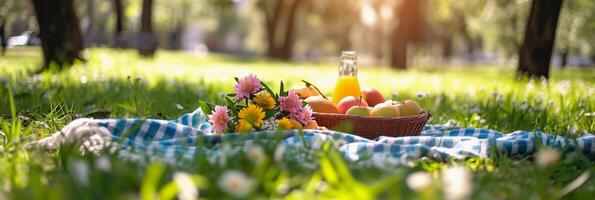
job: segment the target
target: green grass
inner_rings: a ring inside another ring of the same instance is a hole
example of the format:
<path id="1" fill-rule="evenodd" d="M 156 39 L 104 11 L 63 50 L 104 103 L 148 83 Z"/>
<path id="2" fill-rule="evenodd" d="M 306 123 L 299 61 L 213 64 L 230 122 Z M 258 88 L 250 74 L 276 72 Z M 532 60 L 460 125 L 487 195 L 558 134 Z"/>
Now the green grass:
<path id="1" fill-rule="evenodd" d="M 75 147 L 66 147 L 54 152 L 26 149 L 23 144 L 57 131 L 76 116 L 83 116 L 95 110 L 109 111 L 111 118 L 136 117 L 171 119 L 195 109 L 199 99 L 218 103 L 220 92 L 232 92 L 233 77 L 253 73 L 275 88 L 282 79 L 289 86 L 298 85 L 301 78 L 310 81 L 330 94 L 337 74 L 336 64 L 289 63 L 257 59 L 238 58 L 221 55 L 198 57 L 187 53 L 160 51 L 154 59 L 139 59 L 135 52 L 109 49 L 91 49 L 87 51 L 88 62 L 78 64 L 67 70 L 30 76 L 41 61 L 37 49 L 9 49 L 7 57 L 0 57 L 0 115 L 1 129 L 7 136 L 0 150 L 0 199 L 4 196 L 13 199 L 75 199 L 101 197 L 112 199 L 138 198 L 157 193 L 166 197 L 177 190 L 171 183 L 174 172 L 183 171 L 193 174 L 202 198 L 230 197 L 218 187 L 217 182 L 225 171 L 235 169 L 244 172 L 257 183 L 249 197 L 262 198 L 277 198 L 285 196 L 298 198 L 340 196 L 351 198 L 407 198 L 435 199 L 441 196 L 440 171 L 450 165 L 462 165 L 473 170 L 473 199 L 553 199 L 567 185 L 585 171 L 595 172 L 592 161 L 579 153 L 564 152 L 561 160 L 551 167 L 542 168 L 535 164 L 532 157 L 509 158 L 499 157 L 443 163 L 424 160 L 405 166 L 387 169 L 344 162 L 333 148 L 324 148 L 318 152 L 310 152 L 321 167 L 313 169 L 304 168 L 293 161 L 277 161 L 272 159 L 275 149 L 274 144 L 261 144 L 267 157 L 264 162 L 254 163 L 244 154 L 233 154 L 225 166 L 216 166 L 200 158 L 167 165 L 148 162 L 136 162 L 118 158 L 114 153 L 107 153 L 102 156 L 88 155 L 80 156 Z M 360 83 L 364 86 L 377 88 L 387 96 L 397 92 L 399 99 L 415 99 L 433 115 L 429 123 L 441 124 L 454 120 L 458 125 L 493 129 L 505 132 L 517 130 L 539 130 L 569 137 L 576 137 L 586 133 L 595 133 L 595 117 L 589 113 L 595 112 L 595 69 L 578 69 L 554 70 L 550 81 L 532 80 L 515 80 L 512 67 L 481 66 L 472 68 L 452 67 L 421 67 L 406 71 L 397 71 L 382 67 L 361 66 L 359 72 Z M 414 192 L 405 185 L 407 174 L 420 170 L 427 171 L 435 176 L 431 186 L 420 192 Z M 562 198 L 587 199 L 595 194 L 595 182 L 591 175 L 587 182 Z M 89 184 L 80 184 L 80 175 L 72 172 L 87 166 Z M 110 160 L 111 168 L 108 172 L 99 170 L 95 166 L 99 159 Z M 9 90 L 14 94 L 14 104 L 11 108 Z"/>

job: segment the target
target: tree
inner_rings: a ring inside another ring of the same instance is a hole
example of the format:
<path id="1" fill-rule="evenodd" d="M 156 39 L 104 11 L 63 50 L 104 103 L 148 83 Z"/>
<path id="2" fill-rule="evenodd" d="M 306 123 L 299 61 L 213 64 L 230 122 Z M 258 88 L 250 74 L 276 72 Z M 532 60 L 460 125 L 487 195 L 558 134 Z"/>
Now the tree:
<path id="1" fill-rule="evenodd" d="M 525 28 L 531 4 L 531 1 L 519 0 L 478 0 L 472 2 L 478 6 L 474 6 L 468 1 L 457 1 L 455 2 L 463 5 L 467 14 L 468 28 L 470 34 L 476 37 L 476 48 L 480 48 L 485 53 L 504 59 L 503 61 L 507 63 L 511 59 L 518 60 L 519 48 L 523 41 L 523 29 Z M 461 13 L 461 10 L 456 11 Z"/>
<path id="2" fill-rule="evenodd" d="M 124 30 L 124 23 L 125 17 L 123 5 L 123 0 L 114 0 L 113 3 L 115 14 L 116 19 L 115 20 L 114 39 L 115 43 L 114 41 L 115 46 L 120 46 L 120 37 L 122 33 Z"/>
<path id="3" fill-rule="evenodd" d="M 324 27 L 321 31 L 325 38 L 336 43 L 337 51 L 334 52 L 339 52 L 342 50 L 351 50 L 353 47 L 351 40 L 352 31 L 359 21 L 361 3 L 356 0 L 328 0 L 324 1 L 309 1 L 307 14 L 317 14 L 320 18 Z M 312 30 L 306 30 L 307 33 L 312 33 Z"/>
<path id="4" fill-rule="evenodd" d="M 40 36 L 42 43 L 44 62 L 42 70 L 47 70 L 53 64 L 61 68 L 71 65 L 77 60 L 83 60 L 80 55 L 83 48 L 81 31 L 79 25 L 79 21 L 75 13 L 73 5 L 73 0 L 55 0 L 51 1 L 43 0 L 32 0 L 33 5 L 38 23 Z"/>
<path id="5" fill-rule="evenodd" d="M 8 12 L 6 8 L 8 5 L 6 1 L 4 0 L 0 0 L 0 45 L 1 51 L 0 55 L 5 55 L 5 53 L 7 45 L 6 26 L 7 24 Z"/>
<path id="6" fill-rule="evenodd" d="M 549 75 L 550 62 L 555 40 L 557 24 L 563 0 L 533 0 L 525 32 L 524 41 L 520 49 L 519 62 L 517 71 L 519 75 L 526 75 L 532 77 L 548 77 Z"/>
<path id="7" fill-rule="evenodd" d="M 453 54 L 457 53 L 457 47 L 464 49 L 463 54 L 471 54 L 477 49 L 475 39 L 478 38 L 472 31 L 470 27 L 470 20 L 476 18 L 483 13 L 484 7 L 486 3 L 485 0 L 464 1 L 448 0 L 442 0 L 438 1 L 434 1 L 425 8 L 428 12 L 428 25 L 431 31 L 427 31 L 430 33 L 429 41 L 437 43 L 440 47 L 443 60 L 449 59 Z"/>
<path id="8" fill-rule="evenodd" d="M 95 0 L 87 0 L 86 9 L 88 19 L 88 23 L 86 29 L 85 28 L 85 33 L 88 34 L 93 32 L 95 28 L 95 13 L 96 5 Z"/>
<path id="9" fill-rule="evenodd" d="M 0 16 L 0 41 L 1 55 L 5 55 L 5 53 L 7 45 L 7 40 L 5 32 L 6 28 L 5 29 L 6 23 L 6 17 L 2 16 Z"/>
<path id="10" fill-rule="evenodd" d="M 205 6 L 212 6 L 207 3 L 198 3 L 194 0 L 169 0 L 166 2 L 157 2 L 154 9 L 155 14 L 154 19 L 154 23 L 156 27 L 155 33 L 163 32 L 167 39 L 166 45 L 160 45 L 160 47 L 166 46 L 165 47 L 173 49 L 178 49 L 182 48 L 182 36 L 187 27 L 190 22 L 194 22 L 190 19 L 195 19 L 203 16 L 195 16 L 200 12 L 196 12 L 201 8 L 204 9 Z M 213 12 L 213 9 L 209 9 L 210 12 Z"/>
<path id="11" fill-rule="evenodd" d="M 138 36 L 136 45 L 141 56 L 149 57 L 153 56 L 156 50 L 157 46 L 157 39 L 153 31 L 152 23 L 153 23 L 152 19 L 153 11 L 153 0 L 143 0 L 142 4 L 140 32 Z"/>
<path id="12" fill-rule="evenodd" d="M 0 46 L 2 49 L 2 54 L 4 54 L 6 50 L 7 46 L 7 41 L 8 37 L 11 33 L 15 31 L 10 25 L 15 22 L 17 18 L 22 17 L 20 16 L 26 17 L 30 15 L 29 9 L 27 7 L 27 3 L 24 1 L 4 0 L 0 0 Z"/>
<path id="13" fill-rule="evenodd" d="M 265 26 L 267 38 L 267 48 L 268 46 L 267 54 L 269 57 L 283 60 L 289 60 L 293 55 L 293 48 L 295 41 L 294 34 L 296 13 L 299 7 L 304 0 L 275 0 L 273 5 L 272 1 L 261 0 L 258 4 L 265 17 Z"/>
<path id="14" fill-rule="evenodd" d="M 592 0 L 573 0 L 571 1 L 564 1 L 560 14 L 556 34 L 555 48 L 554 52 L 560 53 L 560 67 L 564 68 L 568 62 L 568 55 L 572 54 L 577 55 L 581 55 L 588 54 L 587 49 L 592 49 L 591 45 L 595 41 L 591 34 L 595 31 L 595 27 L 592 25 L 595 18 L 595 4 L 593 4 Z"/>
<path id="15" fill-rule="evenodd" d="M 422 10 L 422 0 L 404 0 L 401 4 L 396 6 L 395 8 L 397 15 L 393 15 L 396 17 L 393 23 L 398 22 L 393 29 L 391 35 L 392 39 L 391 44 L 391 58 L 390 63 L 393 68 L 406 69 L 407 67 L 407 56 L 408 52 L 407 49 L 409 44 L 413 42 L 420 41 L 422 38 L 423 17 Z"/>

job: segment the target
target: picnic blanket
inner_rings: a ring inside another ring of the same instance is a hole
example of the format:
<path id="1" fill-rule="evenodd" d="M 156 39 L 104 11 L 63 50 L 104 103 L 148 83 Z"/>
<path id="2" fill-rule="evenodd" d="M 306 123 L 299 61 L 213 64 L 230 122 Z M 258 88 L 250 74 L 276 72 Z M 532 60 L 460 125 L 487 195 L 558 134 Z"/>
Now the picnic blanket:
<path id="1" fill-rule="evenodd" d="M 497 154 L 513 156 L 532 155 L 541 145 L 559 149 L 581 151 L 591 159 L 595 158 L 595 135 L 588 134 L 575 138 L 567 138 L 537 131 L 517 131 L 507 134 L 488 129 L 452 127 L 440 125 L 426 125 L 420 136 L 398 137 L 382 137 L 371 140 L 347 133 L 325 130 L 296 130 L 279 132 L 266 131 L 238 134 L 213 134 L 211 124 L 199 108 L 193 112 L 185 114 L 175 120 L 139 119 L 77 119 L 65 127 L 61 131 L 33 143 L 36 146 L 49 149 L 55 149 L 66 143 L 80 142 L 82 150 L 99 151 L 107 147 L 116 147 L 132 156 L 143 154 L 170 160 L 190 159 L 196 156 L 204 156 L 215 160 L 223 152 L 245 152 L 252 146 L 265 141 L 276 144 L 281 151 L 275 155 L 276 159 L 304 156 L 302 152 L 316 150 L 325 142 L 330 142 L 341 152 L 347 160 L 355 161 L 370 160 L 395 163 L 412 159 L 425 158 L 438 160 L 455 159 L 463 159 L 469 157 L 485 157 Z"/>

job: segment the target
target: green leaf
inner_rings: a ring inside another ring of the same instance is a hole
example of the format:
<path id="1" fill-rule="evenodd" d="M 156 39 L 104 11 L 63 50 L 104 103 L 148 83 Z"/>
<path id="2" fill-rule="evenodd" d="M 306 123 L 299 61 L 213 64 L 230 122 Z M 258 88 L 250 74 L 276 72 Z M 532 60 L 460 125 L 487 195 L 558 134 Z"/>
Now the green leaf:
<path id="1" fill-rule="evenodd" d="M 273 109 L 264 109 L 265 115 L 265 119 L 268 119 L 274 116 L 275 116 L 275 115 L 277 112 L 277 110 Z"/>
<path id="2" fill-rule="evenodd" d="M 191 175 L 191 178 L 195 185 L 199 188 L 203 188 L 207 186 L 208 186 L 209 180 L 206 178 L 202 176 L 198 175 Z"/>
<path id="3" fill-rule="evenodd" d="M 324 178 L 329 184 L 333 185 L 338 184 L 339 180 L 339 178 L 334 168 L 333 167 L 331 160 L 328 157 L 324 156 L 320 158 L 320 167 L 322 174 Z"/>
<path id="4" fill-rule="evenodd" d="M 160 200 L 167 199 L 174 199 L 179 191 L 179 188 L 175 184 L 174 182 L 170 182 L 160 189 L 159 194 L 159 198 Z"/>
<path id="5" fill-rule="evenodd" d="M 228 97 L 226 96 L 224 97 L 228 105 L 228 106 L 233 108 L 236 104 L 237 103 Z"/>
<path id="6" fill-rule="evenodd" d="M 284 90 L 284 85 L 283 81 L 280 81 L 280 88 L 279 95 L 284 96 L 285 96 L 284 93 L 285 93 Z"/>
<path id="7" fill-rule="evenodd" d="M 199 105 L 204 115 L 207 116 L 207 120 L 208 119 L 208 115 L 211 115 L 213 111 L 214 107 L 214 105 L 208 103 L 203 101 L 199 101 Z"/>
<path id="8" fill-rule="evenodd" d="M 150 200 L 155 199 L 157 190 L 158 184 L 165 170 L 165 167 L 160 163 L 153 163 L 148 166 L 148 167 L 145 173 L 143 183 L 142 181 L 141 190 L 141 199 L 148 200 Z"/>
<path id="9" fill-rule="evenodd" d="M 327 154 L 329 158 L 334 166 L 339 176 L 344 183 L 346 182 L 350 183 L 355 181 L 348 169 L 347 165 L 343 160 L 341 156 L 335 151 L 332 149 L 330 150 L 329 150 Z"/>
<path id="10" fill-rule="evenodd" d="M 268 93 L 273 97 L 275 98 L 273 99 L 277 99 L 278 96 L 271 90 L 271 88 L 262 81 L 260 81 L 262 86 L 263 86 Z"/>

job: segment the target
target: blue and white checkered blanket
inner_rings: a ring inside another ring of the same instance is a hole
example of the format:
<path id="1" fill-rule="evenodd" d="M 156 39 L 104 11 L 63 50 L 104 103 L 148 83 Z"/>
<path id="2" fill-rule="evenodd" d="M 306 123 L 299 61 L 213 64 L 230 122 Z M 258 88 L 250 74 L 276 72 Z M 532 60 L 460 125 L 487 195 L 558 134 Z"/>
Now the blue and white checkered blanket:
<path id="1" fill-rule="evenodd" d="M 295 156 L 300 153 L 292 153 L 291 149 L 311 149 L 319 148 L 325 142 L 332 142 L 344 155 L 348 160 L 357 161 L 373 158 L 413 159 L 424 157 L 437 160 L 453 159 L 460 159 L 468 157 L 484 157 L 496 154 L 515 156 L 531 155 L 541 146 L 549 146 L 559 149 L 581 151 L 591 159 L 595 159 L 595 135 L 588 134 L 572 139 L 540 132 L 518 131 L 508 134 L 504 134 L 497 131 L 475 128 L 460 128 L 437 125 L 429 125 L 425 126 L 420 136 L 400 137 L 381 137 L 374 140 L 366 139 L 355 135 L 332 131 L 317 130 L 289 131 L 279 132 L 265 131 L 246 134 L 222 134 L 216 135 L 211 133 L 211 125 L 198 108 L 195 112 L 185 114 L 176 120 L 134 119 L 86 119 L 85 126 L 90 127 L 100 127 L 113 142 L 119 143 L 122 149 L 148 153 L 155 156 L 173 159 L 201 156 L 214 157 L 221 148 L 220 144 L 224 141 L 230 141 L 233 147 L 244 148 L 255 143 L 266 141 L 285 147 L 284 156 L 279 157 Z"/>

